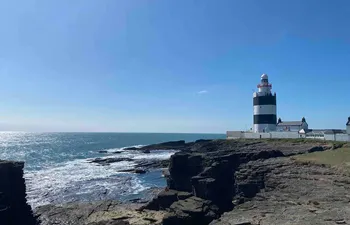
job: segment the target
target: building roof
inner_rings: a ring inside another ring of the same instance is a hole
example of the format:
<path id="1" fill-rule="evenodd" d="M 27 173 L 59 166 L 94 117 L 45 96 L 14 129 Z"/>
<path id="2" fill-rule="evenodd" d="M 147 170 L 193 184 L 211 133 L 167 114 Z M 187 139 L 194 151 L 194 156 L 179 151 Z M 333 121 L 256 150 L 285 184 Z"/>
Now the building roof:
<path id="1" fill-rule="evenodd" d="M 305 132 L 307 134 L 312 134 L 310 135 L 315 134 L 321 134 L 323 135 L 325 131 L 324 129 L 306 129 L 308 130 L 301 129 L 303 130 L 298 131 L 302 133 Z"/>
<path id="2" fill-rule="evenodd" d="M 304 123 L 301 121 L 283 121 L 279 123 L 276 124 L 279 126 L 300 126 Z"/>
<path id="3" fill-rule="evenodd" d="M 325 130 L 324 134 L 346 134 L 346 130 L 336 129 L 329 129 Z"/>
<path id="4" fill-rule="evenodd" d="M 308 129 L 308 131 L 313 132 L 321 132 L 323 133 L 327 130 L 324 129 Z"/>

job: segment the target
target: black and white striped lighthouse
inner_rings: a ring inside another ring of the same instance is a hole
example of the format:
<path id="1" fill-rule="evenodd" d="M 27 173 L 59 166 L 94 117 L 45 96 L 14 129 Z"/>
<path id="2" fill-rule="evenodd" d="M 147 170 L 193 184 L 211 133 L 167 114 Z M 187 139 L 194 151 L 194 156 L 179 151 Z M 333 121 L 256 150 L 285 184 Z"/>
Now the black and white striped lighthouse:
<path id="1" fill-rule="evenodd" d="M 276 93 L 273 94 L 271 93 L 272 85 L 269 83 L 267 74 L 263 74 L 261 77 L 261 81 L 258 85 L 258 91 L 253 94 L 254 117 L 254 121 L 253 132 L 263 132 L 276 131 L 276 124 L 277 120 L 276 111 Z"/>

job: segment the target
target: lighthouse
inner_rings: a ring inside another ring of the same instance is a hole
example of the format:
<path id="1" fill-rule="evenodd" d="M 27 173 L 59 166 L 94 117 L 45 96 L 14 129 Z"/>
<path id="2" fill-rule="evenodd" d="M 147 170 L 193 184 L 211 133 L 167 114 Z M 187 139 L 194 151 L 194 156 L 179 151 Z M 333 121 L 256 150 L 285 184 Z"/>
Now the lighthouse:
<path id="1" fill-rule="evenodd" d="M 267 73 L 261 76 L 261 82 L 257 86 L 259 92 L 254 92 L 253 97 L 254 116 L 253 121 L 254 119 L 253 131 L 257 133 L 258 132 L 265 132 L 276 131 L 276 124 L 277 120 L 276 111 L 276 93 L 272 94 L 271 92 L 272 86 L 269 82 Z"/>

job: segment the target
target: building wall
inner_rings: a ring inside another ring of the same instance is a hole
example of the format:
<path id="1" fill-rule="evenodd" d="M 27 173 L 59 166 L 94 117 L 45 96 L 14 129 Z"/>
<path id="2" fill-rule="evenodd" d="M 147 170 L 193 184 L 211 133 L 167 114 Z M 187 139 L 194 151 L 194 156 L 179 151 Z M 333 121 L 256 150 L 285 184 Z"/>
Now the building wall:
<path id="1" fill-rule="evenodd" d="M 350 135 L 348 134 L 325 134 L 325 140 L 336 141 L 350 141 Z"/>
<path id="2" fill-rule="evenodd" d="M 300 126 L 284 126 L 281 125 L 277 126 L 277 131 L 286 131 L 297 132 L 301 130 L 302 129 L 304 129 Z"/>
<path id="3" fill-rule="evenodd" d="M 246 132 L 248 133 L 244 133 L 244 138 L 251 139 L 256 139 L 265 138 L 263 139 L 267 138 L 271 138 L 271 137 L 270 133 L 250 133 Z"/>
<path id="4" fill-rule="evenodd" d="M 300 136 L 298 132 L 271 132 L 271 138 L 300 138 Z"/>
<path id="5" fill-rule="evenodd" d="M 347 134 L 349 134 L 350 136 L 350 125 L 347 125 Z"/>
<path id="6" fill-rule="evenodd" d="M 323 135 L 322 137 L 318 136 L 306 136 L 307 139 L 314 139 L 325 140 L 325 138 Z"/>
<path id="7" fill-rule="evenodd" d="M 325 134 L 324 136 L 326 141 L 327 140 L 335 141 L 335 135 L 333 134 Z"/>
<path id="8" fill-rule="evenodd" d="M 245 134 L 241 131 L 227 131 L 227 132 L 226 134 L 228 139 L 236 139 L 243 138 L 243 134 Z"/>
<path id="9" fill-rule="evenodd" d="M 316 134 L 312 133 L 314 134 L 307 133 L 305 136 L 305 138 L 312 139 L 316 139 L 325 140 L 325 138 L 324 134 L 317 134 L 319 133 Z"/>
<path id="10" fill-rule="evenodd" d="M 335 141 L 350 141 L 350 135 L 346 134 L 324 134 L 324 136 L 319 135 L 315 136 L 311 135 L 300 134 L 297 132 L 280 132 L 258 133 L 249 132 L 235 131 L 227 131 L 227 138 L 230 139 L 238 139 L 242 138 L 251 139 L 271 139 L 269 138 L 278 139 L 284 139 L 282 138 L 293 139 L 303 138 L 314 139 L 326 140 Z"/>
<path id="11" fill-rule="evenodd" d="M 337 134 L 335 140 L 336 141 L 350 141 L 350 138 L 349 140 L 350 135 L 346 134 Z"/>

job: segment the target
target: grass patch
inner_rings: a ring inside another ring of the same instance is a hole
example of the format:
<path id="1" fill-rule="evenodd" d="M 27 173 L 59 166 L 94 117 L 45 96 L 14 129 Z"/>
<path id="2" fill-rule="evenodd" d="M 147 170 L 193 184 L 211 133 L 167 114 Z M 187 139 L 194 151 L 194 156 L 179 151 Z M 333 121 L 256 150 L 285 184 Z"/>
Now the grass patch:
<path id="1" fill-rule="evenodd" d="M 329 150 L 321 152 L 316 152 L 294 156 L 292 158 L 297 161 L 299 162 L 306 163 L 313 163 L 327 165 L 343 170 L 347 172 L 350 172 L 350 146 L 349 148 L 347 144 L 344 148 L 344 146 L 340 148 L 333 150 Z"/>

